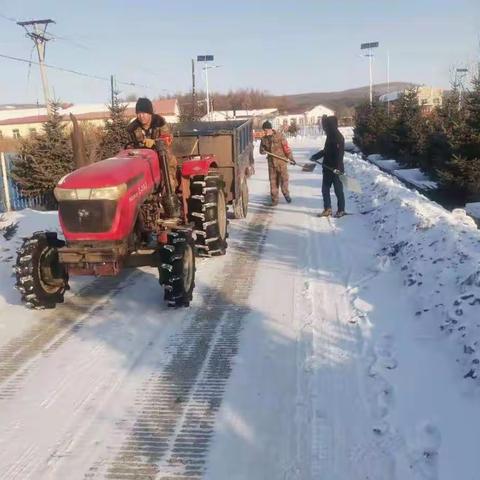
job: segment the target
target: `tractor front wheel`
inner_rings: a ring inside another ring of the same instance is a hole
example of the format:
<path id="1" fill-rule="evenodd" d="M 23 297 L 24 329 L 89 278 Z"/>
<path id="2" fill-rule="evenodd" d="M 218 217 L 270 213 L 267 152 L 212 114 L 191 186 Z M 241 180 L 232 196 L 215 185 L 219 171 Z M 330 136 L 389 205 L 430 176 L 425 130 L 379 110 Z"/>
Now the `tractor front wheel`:
<path id="1" fill-rule="evenodd" d="M 175 230 L 167 234 L 168 240 L 166 244 L 162 245 L 160 252 L 159 279 L 160 284 L 164 286 L 164 298 L 168 305 L 172 307 L 188 307 L 192 299 L 193 291 L 195 284 L 195 245 L 190 232 L 185 230 Z"/>
<path id="2" fill-rule="evenodd" d="M 53 232 L 36 232 L 32 237 L 25 239 L 22 245 L 17 252 L 17 260 L 15 269 L 16 275 L 16 288 L 20 291 L 22 299 L 27 307 L 36 309 L 53 308 L 59 303 L 63 303 L 65 292 L 68 288 L 68 276 L 63 265 L 59 264 L 58 253 L 58 248 L 64 247 L 65 243 L 57 238 L 57 234 Z"/>
<path id="3" fill-rule="evenodd" d="M 199 255 L 208 256 L 224 255 L 226 253 L 228 232 L 227 208 L 224 190 L 224 183 L 222 177 L 215 171 L 211 171 L 205 176 L 196 176 L 192 178 L 190 187 L 191 195 L 188 201 L 188 207 L 189 211 L 188 215 L 189 221 L 194 224 L 194 230 L 196 237 L 196 245 Z"/>

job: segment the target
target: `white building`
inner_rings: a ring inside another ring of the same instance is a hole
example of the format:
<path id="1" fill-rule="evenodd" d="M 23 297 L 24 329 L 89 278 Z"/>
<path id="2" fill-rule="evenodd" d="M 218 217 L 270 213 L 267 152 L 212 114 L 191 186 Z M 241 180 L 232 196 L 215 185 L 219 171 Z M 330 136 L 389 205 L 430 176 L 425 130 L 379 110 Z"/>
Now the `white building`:
<path id="1" fill-rule="evenodd" d="M 318 105 L 305 112 L 306 120 L 307 125 L 318 125 L 320 122 L 323 115 L 331 116 L 336 114 L 334 111 L 322 105 Z"/>
<path id="2" fill-rule="evenodd" d="M 41 131 L 42 125 L 48 119 L 46 107 L 22 109 L 9 108 L 8 106 L 0 110 L 0 138 L 4 138 L 11 137 L 16 138 L 25 137 Z M 66 122 L 70 122 L 70 113 L 74 114 L 79 122 L 86 122 L 96 125 L 103 126 L 105 121 L 110 115 L 107 104 L 64 104 L 59 112 Z M 169 124 L 178 122 L 180 113 L 177 99 L 165 99 L 153 101 L 154 112 L 163 116 Z M 136 102 L 126 102 L 127 107 L 125 113 L 127 118 L 135 118 L 135 106 Z"/>
<path id="3" fill-rule="evenodd" d="M 442 105 L 444 91 L 440 88 L 432 87 L 422 85 L 424 86 L 417 87 L 418 102 L 424 112 L 430 112 L 434 108 Z M 389 102 L 393 104 L 399 100 L 402 94 L 403 94 L 408 90 L 403 90 L 401 91 L 394 91 L 380 96 L 379 101 L 384 103 Z"/>
<path id="4" fill-rule="evenodd" d="M 307 111 L 276 116 L 272 125 L 277 129 L 283 126 L 287 126 L 295 123 L 298 127 L 304 127 L 315 126 L 319 124 L 323 115 L 331 116 L 335 114 L 334 111 L 322 105 L 318 105 Z"/>
<path id="5" fill-rule="evenodd" d="M 262 118 L 272 118 L 278 115 L 278 109 L 274 108 L 266 108 L 264 109 L 234 110 L 213 111 L 208 114 L 204 115 L 201 119 L 203 121 L 223 121 L 238 120 L 261 117 Z"/>

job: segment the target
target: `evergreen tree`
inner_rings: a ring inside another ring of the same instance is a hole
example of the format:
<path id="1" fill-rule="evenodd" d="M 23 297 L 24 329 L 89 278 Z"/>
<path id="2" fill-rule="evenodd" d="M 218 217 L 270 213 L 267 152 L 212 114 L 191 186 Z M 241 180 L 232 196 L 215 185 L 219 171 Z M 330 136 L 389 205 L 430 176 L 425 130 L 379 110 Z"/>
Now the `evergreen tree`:
<path id="1" fill-rule="evenodd" d="M 437 107 L 431 116 L 431 128 L 427 136 L 424 160 L 422 165 L 427 172 L 436 177 L 439 171 L 443 170 L 446 164 L 451 161 L 453 155 L 457 152 L 461 134 L 465 127 L 465 110 L 459 107 L 459 91 L 454 87 L 451 92 L 444 96 L 443 102 L 441 106 Z"/>
<path id="2" fill-rule="evenodd" d="M 480 157 L 470 159 L 460 156 L 454 155 L 449 161 L 444 164 L 442 168 L 437 171 L 438 178 L 443 186 L 449 191 L 465 202 L 472 200 L 480 201 Z"/>
<path id="3" fill-rule="evenodd" d="M 401 95 L 395 106 L 394 119 L 391 131 L 391 136 L 393 145 L 394 153 L 400 163 L 413 167 L 418 166 L 418 159 L 422 152 L 422 148 L 425 142 L 423 135 L 424 131 L 422 127 L 424 122 L 422 115 L 421 108 L 418 101 L 418 94 L 416 88 L 411 88 Z"/>
<path id="4" fill-rule="evenodd" d="M 55 203 L 53 196 L 53 190 L 60 179 L 65 175 L 73 170 L 73 159 L 72 148 L 69 136 L 65 130 L 66 126 L 59 113 L 60 106 L 59 102 L 52 102 L 52 114 L 43 125 L 43 133 L 22 140 L 19 151 L 20 157 L 14 164 L 12 170 L 12 178 L 19 186 L 23 195 L 28 196 L 47 196 L 48 206 L 54 207 Z"/>
<path id="5" fill-rule="evenodd" d="M 355 117 L 354 142 L 365 154 L 378 153 L 389 155 L 391 148 L 391 143 L 389 140 L 389 131 L 390 121 L 387 110 L 384 104 L 375 101 L 371 106 L 369 102 L 365 102 L 355 108 Z"/>
<path id="6" fill-rule="evenodd" d="M 101 160 L 115 156 L 119 151 L 123 149 L 130 139 L 127 133 L 127 127 L 129 123 L 125 113 L 127 106 L 126 104 L 122 104 L 118 96 L 118 92 L 114 91 L 112 101 L 108 106 L 110 113 L 110 118 L 105 121 L 103 138 L 101 139 L 98 158 Z"/>
<path id="7" fill-rule="evenodd" d="M 444 120 L 443 131 L 451 156 L 438 167 L 437 174 L 444 187 L 467 200 L 471 199 L 480 201 L 480 80 L 477 76 L 472 83 L 472 89 L 466 93 L 463 105 L 459 107 L 458 96 L 455 103 L 447 105 L 443 120 Z"/>

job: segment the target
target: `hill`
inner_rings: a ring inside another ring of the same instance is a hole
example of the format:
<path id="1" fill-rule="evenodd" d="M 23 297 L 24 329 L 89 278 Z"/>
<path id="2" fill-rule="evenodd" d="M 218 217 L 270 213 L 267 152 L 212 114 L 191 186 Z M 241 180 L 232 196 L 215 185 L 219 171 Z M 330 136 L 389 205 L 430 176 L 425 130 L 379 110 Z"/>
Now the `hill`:
<path id="1" fill-rule="evenodd" d="M 305 111 L 317 105 L 322 104 L 336 111 L 339 116 L 347 116 L 358 103 L 369 98 L 369 86 L 368 86 L 333 92 L 317 92 L 287 95 L 275 97 L 279 102 L 283 103 L 289 112 L 300 111 Z M 375 96 L 377 97 L 388 92 L 388 85 L 385 83 L 374 85 L 373 91 Z M 404 82 L 392 82 L 390 85 L 390 91 L 402 90 L 415 84 Z"/>

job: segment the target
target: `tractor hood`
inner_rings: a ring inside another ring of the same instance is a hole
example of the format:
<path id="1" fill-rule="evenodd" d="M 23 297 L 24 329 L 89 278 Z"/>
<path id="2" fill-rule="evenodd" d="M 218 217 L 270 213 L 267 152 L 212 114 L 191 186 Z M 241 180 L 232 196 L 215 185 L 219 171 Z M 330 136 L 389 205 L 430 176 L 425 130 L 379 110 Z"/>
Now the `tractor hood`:
<path id="1" fill-rule="evenodd" d="M 90 189 L 112 187 L 124 184 L 129 188 L 138 182 L 144 181 L 149 185 L 157 185 L 160 180 L 160 171 L 157 155 L 154 151 L 146 149 L 136 149 L 134 150 L 123 150 L 115 157 L 104 160 L 78 169 L 62 178 L 58 184 L 58 189 Z"/>

